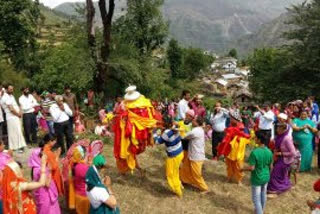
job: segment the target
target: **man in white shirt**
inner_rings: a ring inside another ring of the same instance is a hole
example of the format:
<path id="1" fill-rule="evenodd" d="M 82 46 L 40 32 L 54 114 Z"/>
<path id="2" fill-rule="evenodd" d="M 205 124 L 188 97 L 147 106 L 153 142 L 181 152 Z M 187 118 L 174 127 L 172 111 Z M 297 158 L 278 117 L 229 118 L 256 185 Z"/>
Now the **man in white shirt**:
<path id="1" fill-rule="evenodd" d="M 54 123 L 55 133 L 57 137 L 57 142 L 55 146 L 57 149 L 57 147 L 61 147 L 61 152 L 62 156 L 66 152 L 64 144 L 64 136 L 66 139 L 67 148 L 68 150 L 71 146 L 73 142 L 73 130 L 69 122 L 69 118 L 73 116 L 73 112 L 67 104 L 63 102 L 63 97 L 59 95 L 58 94 L 55 98 L 56 103 L 55 103 L 50 107 L 49 111 L 53 119 Z"/>
<path id="2" fill-rule="evenodd" d="M 263 105 L 263 109 L 262 109 L 258 106 L 256 106 L 256 107 L 258 111 L 254 115 L 255 118 L 259 119 L 259 125 L 258 127 L 261 132 L 265 134 L 265 136 L 269 139 L 269 143 L 270 142 L 272 135 L 272 131 L 274 128 L 275 115 L 274 114 L 271 109 L 269 103 L 268 105 L 267 103 Z"/>
<path id="3" fill-rule="evenodd" d="M 29 87 L 25 87 L 21 89 L 23 94 L 22 94 L 19 99 L 20 108 L 21 108 L 23 115 L 23 122 L 24 134 L 26 142 L 28 145 L 33 144 L 37 144 L 37 124 L 35 111 L 35 107 L 39 105 L 33 96 L 29 93 Z"/>
<path id="4" fill-rule="evenodd" d="M 182 98 L 178 104 L 178 116 L 179 120 L 184 120 L 186 115 L 186 112 L 190 109 L 189 105 L 190 97 L 191 99 L 190 91 L 186 90 L 185 89 L 182 93 Z"/>
<path id="5" fill-rule="evenodd" d="M 218 160 L 217 153 L 217 148 L 218 146 L 222 141 L 225 135 L 224 132 L 226 128 L 226 125 L 227 119 L 229 116 L 229 112 L 228 110 L 221 107 L 221 103 L 219 102 L 218 101 L 215 105 L 215 107 L 214 114 L 210 120 L 212 127 L 212 156 L 213 154 L 212 160 Z"/>
<path id="6" fill-rule="evenodd" d="M 188 157 L 184 159 L 184 160 L 180 169 L 180 177 L 182 182 L 193 186 L 197 188 L 203 192 L 208 192 L 208 187 L 202 176 L 202 167 L 205 159 L 205 135 L 204 131 L 202 127 L 203 123 L 203 120 L 200 116 L 192 121 L 193 129 L 188 133 L 184 139 L 190 140 L 188 147 Z"/>
<path id="7" fill-rule="evenodd" d="M 2 96 L 1 103 L 4 110 L 6 114 L 7 127 L 8 135 L 8 139 L 9 149 L 12 150 L 18 150 L 18 152 L 23 152 L 23 150 L 26 145 L 25 140 L 22 133 L 21 121 L 22 113 L 13 95 L 14 88 L 12 84 L 8 84 L 5 89 L 6 89 L 6 93 Z"/>

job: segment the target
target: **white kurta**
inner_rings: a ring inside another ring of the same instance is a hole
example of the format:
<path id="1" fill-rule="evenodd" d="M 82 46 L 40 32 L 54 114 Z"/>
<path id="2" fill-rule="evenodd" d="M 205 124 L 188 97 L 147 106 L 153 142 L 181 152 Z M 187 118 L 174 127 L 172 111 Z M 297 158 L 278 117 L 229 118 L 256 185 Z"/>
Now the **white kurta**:
<path id="1" fill-rule="evenodd" d="M 11 150 L 15 150 L 20 149 L 24 147 L 26 147 L 26 145 L 24 137 L 22 133 L 22 127 L 20 118 L 16 117 L 14 118 L 9 119 L 11 120 L 7 120 L 8 138 L 9 149 Z"/>

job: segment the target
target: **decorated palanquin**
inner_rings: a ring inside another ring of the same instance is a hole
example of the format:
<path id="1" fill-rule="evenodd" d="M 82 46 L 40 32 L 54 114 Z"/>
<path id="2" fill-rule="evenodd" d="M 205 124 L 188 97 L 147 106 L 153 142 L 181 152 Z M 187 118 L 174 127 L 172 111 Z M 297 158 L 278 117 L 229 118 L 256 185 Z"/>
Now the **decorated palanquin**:
<path id="1" fill-rule="evenodd" d="M 118 169 L 121 174 L 134 170 L 136 168 L 140 168 L 137 162 L 137 155 L 138 155 L 145 151 L 146 147 L 154 145 L 152 134 L 153 129 L 156 128 L 161 120 L 161 116 L 154 108 L 150 100 L 146 98 L 137 91 L 135 86 L 131 86 L 126 89 L 126 94 L 123 103 L 115 110 L 115 114 L 113 127 L 114 135 L 114 155 L 116 159 Z"/>

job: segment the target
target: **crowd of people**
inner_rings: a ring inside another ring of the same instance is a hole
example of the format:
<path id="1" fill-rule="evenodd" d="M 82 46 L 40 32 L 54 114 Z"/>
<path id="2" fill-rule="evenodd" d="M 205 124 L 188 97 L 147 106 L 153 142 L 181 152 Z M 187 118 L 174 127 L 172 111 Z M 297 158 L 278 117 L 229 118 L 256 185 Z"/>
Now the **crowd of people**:
<path id="1" fill-rule="evenodd" d="M 245 171 L 251 171 L 250 183 L 255 213 L 262 214 L 266 205 L 267 198 L 274 198 L 287 191 L 298 182 L 298 173 L 311 171 L 314 152 L 318 144 L 319 108 L 313 96 L 304 101 L 298 100 L 288 103 L 283 109 L 279 103 L 274 104 L 264 103 L 261 107 L 257 105 L 240 107 L 236 102 L 230 106 L 223 106 L 223 102 L 217 101 L 211 111 L 203 105 L 204 95 L 196 94 L 192 97 L 190 91 L 184 90 L 180 100 L 176 102 L 160 101 L 151 101 L 140 94 L 135 86 L 129 86 L 124 97 L 117 97 L 113 107 L 107 109 L 101 108 L 97 114 L 97 122 L 94 133 L 101 136 L 114 137 L 114 155 L 119 173 L 123 175 L 136 169 L 142 172 L 137 156 L 144 152 L 147 146 L 165 144 L 167 157 L 165 162 L 167 182 L 172 192 L 182 198 L 184 186 L 191 186 L 197 189 L 203 194 L 207 194 L 210 190 L 202 174 L 203 165 L 208 158 L 212 161 L 224 160 L 226 167 L 226 182 L 235 182 L 241 186 Z M 2 187 L 0 209 L 5 213 L 19 214 L 40 213 L 62 213 L 58 198 L 64 197 L 67 209 L 78 214 L 93 213 L 120 213 L 112 187 L 110 177 L 105 175 L 106 158 L 102 155 L 103 143 L 99 141 L 91 142 L 85 140 L 75 141 L 74 132 L 83 132 L 86 128 L 80 121 L 81 114 L 76 96 L 71 91 L 70 86 L 65 86 L 64 94 L 59 95 L 52 91 L 44 91 L 41 95 L 31 94 L 28 87 L 22 88 L 18 103 L 15 98 L 13 85 L 8 84 L 0 88 L 0 179 Z M 21 164 L 14 158 L 16 153 L 24 153 L 26 147 L 33 149 L 27 163 L 31 171 L 31 182 L 25 178 Z M 212 153 L 211 157 L 206 157 L 205 142 L 211 140 Z M 320 209 L 320 201 L 307 201 L 312 210 Z M 87 105 L 92 106 L 93 91 L 89 91 Z M 248 144 L 251 148 L 247 164 L 245 162 Z M 319 180 L 315 185 L 315 192 L 320 190 Z M 320 168 L 320 150 L 318 149 L 318 168 Z M 39 140 L 39 130 L 45 134 Z M 294 175 L 294 184 L 290 180 Z"/>

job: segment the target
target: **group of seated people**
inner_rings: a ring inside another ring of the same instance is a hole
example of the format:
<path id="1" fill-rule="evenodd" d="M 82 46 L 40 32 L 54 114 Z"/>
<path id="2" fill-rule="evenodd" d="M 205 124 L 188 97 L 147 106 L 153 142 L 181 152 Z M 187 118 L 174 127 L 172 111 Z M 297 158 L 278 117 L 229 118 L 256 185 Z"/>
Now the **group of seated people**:
<path id="1" fill-rule="evenodd" d="M 114 213 L 121 213 L 117 207 L 117 202 L 112 189 L 110 177 L 104 175 L 106 167 L 106 159 L 100 152 L 92 156 L 87 150 L 88 146 L 80 143 L 76 143 L 72 145 L 64 159 L 60 160 L 61 149 L 53 147 L 57 139 L 48 134 L 44 137 L 37 148 L 32 149 L 27 165 L 31 171 L 31 182 L 27 179 L 22 165 L 19 161 L 14 159 L 11 151 L 5 150 L 4 142 L 0 141 L 0 164 L 1 198 L 0 209 L 2 213 L 19 214 L 56 214 L 63 213 L 59 203 L 59 198 L 64 197 L 66 204 L 69 213 L 87 214 Z M 65 164 L 61 170 L 60 161 Z"/>

